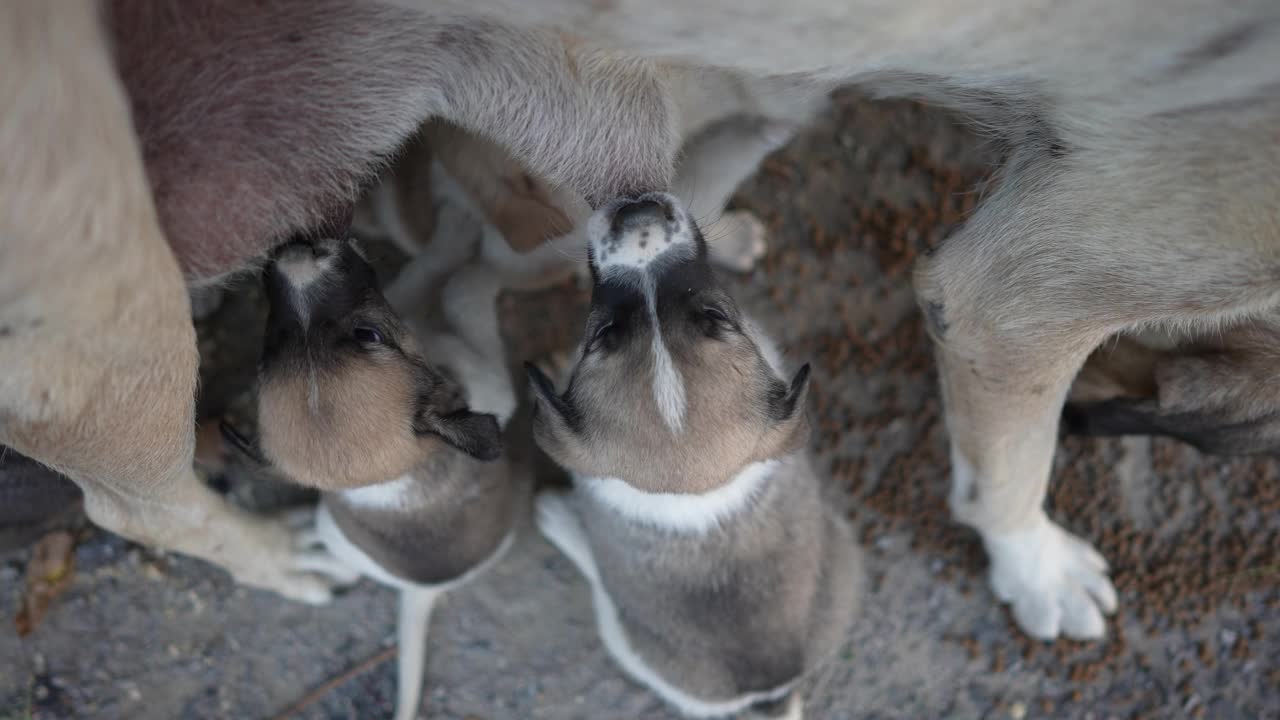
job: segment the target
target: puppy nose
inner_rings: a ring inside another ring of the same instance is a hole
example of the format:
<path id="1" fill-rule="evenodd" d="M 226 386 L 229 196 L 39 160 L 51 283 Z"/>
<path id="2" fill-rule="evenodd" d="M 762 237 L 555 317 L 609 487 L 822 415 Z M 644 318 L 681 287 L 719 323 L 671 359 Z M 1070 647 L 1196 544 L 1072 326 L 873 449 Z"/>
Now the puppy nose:
<path id="1" fill-rule="evenodd" d="M 669 218 L 669 210 L 660 203 L 654 200 L 643 200 L 626 203 L 615 212 L 613 223 L 615 227 L 621 228 L 655 224 L 659 223 Z"/>

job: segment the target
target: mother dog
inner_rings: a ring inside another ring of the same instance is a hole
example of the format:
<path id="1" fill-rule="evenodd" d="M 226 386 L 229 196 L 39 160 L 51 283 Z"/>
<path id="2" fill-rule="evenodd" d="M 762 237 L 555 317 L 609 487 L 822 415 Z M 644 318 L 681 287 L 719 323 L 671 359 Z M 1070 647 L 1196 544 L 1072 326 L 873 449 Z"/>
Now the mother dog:
<path id="1" fill-rule="evenodd" d="M 1098 553 L 1048 519 L 1043 508 L 1061 406 L 1071 379 L 1091 350 L 1113 333 L 1149 326 L 1195 331 L 1247 318 L 1280 302 L 1280 7 L 1266 0 L 1080 0 L 1076 2 L 945 0 L 707 0 L 394 0 L 394 6 L 286 0 L 193 8 L 119 1 L 100 13 L 84 3 L 9 3 L 0 12 L 0 422 L 0 441 L 61 470 L 81 484 L 92 519 L 119 533 L 218 561 L 242 579 L 296 596 L 323 599 L 325 586 L 278 526 L 237 513 L 200 487 L 190 471 L 196 353 L 182 280 L 207 281 L 243 267 L 292 230 L 312 224 L 351 199 L 360 180 L 426 116 L 442 116 L 498 141 L 535 172 L 592 200 L 665 185 L 678 139 L 658 58 L 821 86 L 852 81 L 881 94 L 918 96 L 952 106 L 1009 145 L 1001 183 L 965 226 L 917 268 L 916 285 L 937 348 L 952 444 L 954 514 L 981 534 L 990 555 L 992 587 L 1031 635 L 1098 637 L 1117 599 Z"/>

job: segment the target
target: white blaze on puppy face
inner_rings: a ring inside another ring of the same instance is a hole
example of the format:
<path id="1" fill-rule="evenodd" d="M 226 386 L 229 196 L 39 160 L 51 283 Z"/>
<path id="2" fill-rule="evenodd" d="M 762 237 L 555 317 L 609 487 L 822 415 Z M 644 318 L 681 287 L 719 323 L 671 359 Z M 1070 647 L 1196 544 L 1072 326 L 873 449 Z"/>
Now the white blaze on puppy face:
<path id="1" fill-rule="evenodd" d="M 673 432 L 682 431 L 687 402 L 684 381 L 664 341 L 657 310 L 657 273 L 665 262 L 691 258 L 697 251 L 693 222 L 674 197 L 661 193 L 651 193 L 636 200 L 615 203 L 598 211 L 588 220 L 588 234 L 594 266 L 602 279 L 631 282 L 643 291 L 653 331 L 651 344 L 653 375 L 653 394 L 663 420 Z"/>

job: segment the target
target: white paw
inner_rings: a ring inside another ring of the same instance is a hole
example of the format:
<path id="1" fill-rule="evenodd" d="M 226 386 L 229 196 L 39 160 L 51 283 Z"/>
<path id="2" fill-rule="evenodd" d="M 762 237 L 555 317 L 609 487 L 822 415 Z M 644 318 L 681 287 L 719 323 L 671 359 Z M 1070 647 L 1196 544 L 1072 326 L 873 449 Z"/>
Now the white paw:
<path id="1" fill-rule="evenodd" d="M 752 212 L 741 210 L 726 212 L 717 220 L 704 229 L 703 233 L 708 243 L 711 259 L 723 268 L 736 272 L 745 273 L 751 271 L 759 260 L 763 258 L 767 252 L 767 232 L 763 223 Z"/>
<path id="2" fill-rule="evenodd" d="M 1113 613 L 1117 605 L 1116 593 L 1107 575 L 1107 565 L 1103 557 L 1086 542 L 1064 530 L 1040 513 L 1035 524 L 1026 529 L 1004 534 L 984 533 L 983 538 L 990 560 L 990 580 L 993 591 L 1001 601 L 1011 604 L 1018 624 L 1030 635 L 1043 639 L 1053 639 L 1062 634 L 1079 639 L 1098 639 L 1106 633 L 1103 615 Z"/>
<path id="3" fill-rule="evenodd" d="M 535 503 L 535 517 L 537 526 L 543 535 L 552 538 L 562 537 L 567 533 L 577 531 L 579 521 L 561 492 L 553 491 L 546 491 L 538 494 Z"/>
<path id="4" fill-rule="evenodd" d="M 292 529 L 287 522 L 264 521 L 256 527 L 261 534 L 257 552 L 251 557 L 239 558 L 232 572 L 237 582 L 275 592 L 287 598 L 315 605 L 324 605 L 332 600 L 334 589 L 354 583 L 361 576 L 325 549 L 311 527 Z M 295 523 L 299 521 L 303 513 L 295 513 L 288 519 Z"/>

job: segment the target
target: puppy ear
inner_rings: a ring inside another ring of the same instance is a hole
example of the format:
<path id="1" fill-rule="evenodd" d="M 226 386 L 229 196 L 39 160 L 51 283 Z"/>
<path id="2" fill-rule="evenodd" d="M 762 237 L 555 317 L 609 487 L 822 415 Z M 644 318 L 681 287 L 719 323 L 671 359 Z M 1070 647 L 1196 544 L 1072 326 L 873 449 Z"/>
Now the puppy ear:
<path id="1" fill-rule="evenodd" d="M 502 452 L 501 431 L 496 417 L 491 414 L 475 413 L 466 408 L 443 415 L 438 414 L 428 408 L 419 412 L 414 422 L 414 430 L 419 435 L 436 435 L 452 446 L 481 461 L 492 461 L 498 459 Z"/>
<path id="2" fill-rule="evenodd" d="M 776 420 L 783 422 L 790 420 L 798 414 L 803 414 L 807 398 L 811 373 L 811 367 L 809 363 L 805 363 L 792 378 L 785 391 L 772 402 L 771 413 Z"/>
<path id="3" fill-rule="evenodd" d="M 539 409 L 546 413 L 552 424 L 559 429 L 572 430 L 577 427 L 576 413 L 571 405 L 557 393 L 553 381 L 544 373 L 532 363 L 526 362 L 524 368 L 529 379 L 535 401 Z"/>
<path id="4" fill-rule="evenodd" d="M 765 443 L 763 456 L 758 459 L 768 459 L 792 452 L 805 446 L 808 442 L 810 425 L 805 411 L 811 372 L 810 364 L 805 363 L 786 386 L 778 382 L 778 391 L 769 399 L 769 414 L 773 425 L 768 434 L 771 440 Z"/>
<path id="5" fill-rule="evenodd" d="M 256 438 L 252 439 L 241 432 L 226 420 L 219 420 L 219 430 L 224 441 L 242 456 L 259 466 L 265 467 L 269 465 L 257 444 Z"/>

